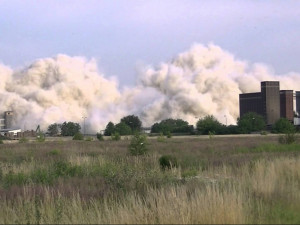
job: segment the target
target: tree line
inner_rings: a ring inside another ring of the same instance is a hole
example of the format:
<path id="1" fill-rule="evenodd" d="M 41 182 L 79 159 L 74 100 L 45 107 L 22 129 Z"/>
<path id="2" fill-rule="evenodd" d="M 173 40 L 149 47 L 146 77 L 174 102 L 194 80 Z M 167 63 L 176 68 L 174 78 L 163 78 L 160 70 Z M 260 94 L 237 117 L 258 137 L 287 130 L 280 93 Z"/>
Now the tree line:
<path id="1" fill-rule="evenodd" d="M 181 119 L 174 119 L 170 118 L 154 123 L 151 127 L 151 133 L 160 133 L 164 135 L 173 134 L 187 134 L 191 135 L 198 134 L 202 135 L 215 134 L 244 134 L 263 131 L 267 128 L 263 117 L 253 112 L 250 112 L 237 119 L 237 125 L 231 125 L 227 126 L 220 123 L 213 115 L 209 115 L 199 119 L 196 124 L 196 128 L 188 123 L 188 122 Z M 132 135 L 142 131 L 142 123 L 138 116 L 133 115 L 129 115 L 124 117 L 116 124 L 110 121 L 106 126 L 104 132 L 104 136 L 110 136 L 115 134 L 122 135 Z M 81 128 L 78 123 L 70 122 L 65 122 L 61 124 L 56 123 L 49 125 L 47 132 L 50 136 L 60 135 L 63 136 L 73 136 L 78 133 L 80 133 Z M 280 118 L 272 127 L 272 132 L 278 133 L 296 132 L 295 128 L 290 121 L 284 118 Z"/>

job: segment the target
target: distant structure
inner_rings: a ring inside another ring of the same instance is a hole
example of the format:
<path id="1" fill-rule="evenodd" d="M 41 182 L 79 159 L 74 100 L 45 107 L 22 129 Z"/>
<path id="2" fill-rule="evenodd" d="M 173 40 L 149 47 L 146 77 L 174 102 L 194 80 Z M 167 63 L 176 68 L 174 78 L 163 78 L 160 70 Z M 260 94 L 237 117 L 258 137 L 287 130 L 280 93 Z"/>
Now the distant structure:
<path id="1" fill-rule="evenodd" d="M 279 81 L 262 81 L 261 84 L 261 92 L 249 93 L 241 94 L 239 95 L 240 113 L 240 117 L 249 112 L 254 112 L 258 114 L 263 116 L 265 120 L 267 125 L 272 125 L 280 118 L 286 118 L 292 122 L 294 122 L 293 99 L 293 90 L 280 90 L 280 85 Z M 300 92 L 296 92 L 296 112 L 300 113 Z"/>
<path id="2" fill-rule="evenodd" d="M 0 120 L 0 130 L 5 129 L 5 120 L 6 119 L 2 118 Z"/>
<path id="3" fill-rule="evenodd" d="M 5 111 L 4 114 L 4 119 L 5 129 L 10 129 L 12 128 L 13 116 L 13 111 Z"/>
<path id="4" fill-rule="evenodd" d="M 5 136 L 12 139 L 26 137 L 35 137 L 36 135 L 36 131 L 30 130 L 32 131 L 26 130 L 28 131 L 23 131 L 19 128 L 17 128 L 13 127 L 13 122 L 14 112 L 12 111 L 5 111 L 3 115 L 3 118 L 0 118 L 0 135 Z"/>
<path id="5" fill-rule="evenodd" d="M 299 118 L 300 114 L 300 91 L 296 91 L 296 95 L 295 93 L 296 99 L 296 113 Z"/>
<path id="6" fill-rule="evenodd" d="M 14 114 L 13 111 L 5 111 L 3 117 L 4 118 L 0 118 L 0 134 L 9 137 L 13 137 L 17 136 L 17 134 L 22 132 L 21 129 L 17 128 L 13 128 L 13 118 Z"/>
<path id="7" fill-rule="evenodd" d="M 289 119 L 287 120 L 293 121 L 294 117 L 293 104 L 293 90 L 281 90 L 280 93 L 280 117 L 285 118 Z M 300 99 L 299 100 L 300 102 Z"/>

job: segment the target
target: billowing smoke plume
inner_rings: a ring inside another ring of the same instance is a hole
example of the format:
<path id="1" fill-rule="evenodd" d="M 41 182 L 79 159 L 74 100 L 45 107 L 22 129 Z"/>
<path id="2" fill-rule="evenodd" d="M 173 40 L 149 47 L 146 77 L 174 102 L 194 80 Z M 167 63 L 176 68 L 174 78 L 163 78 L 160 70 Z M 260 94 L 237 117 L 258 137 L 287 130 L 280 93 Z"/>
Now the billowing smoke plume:
<path id="1" fill-rule="evenodd" d="M 99 72 L 95 60 L 88 60 L 82 57 L 71 57 L 64 55 L 59 55 L 53 58 L 39 59 L 26 68 L 16 71 L 0 64 L 0 96 L 1 112 L 11 110 L 15 112 L 14 126 L 34 130 L 39 123 L 44 130 L 50 124 L 56 122 L 73 121 L 82 124 L 83 117 L 87 117 L 86 122 L 89 132 L 101 131 L 109 121 L 117 122 L 124 116 L 131 114 L 139 115 L 146 127 L 156 122 L 168 118 L 180 118 L 188 121 L 193 125 L 199 118 L 209 115 L 214 115 L 220 122 L 225 123 L 225 116 L 228 123 L 234 124 L 239 114 L 239 108 L 238 95 L 245 92 L 260 91 L 260 82 L 264 80 L 279 80 L 282 89 L 300 90 L 300 74 L 294 73 L 283 75 L 275 75 L 271 69 L 262 64 L 253 64 L 235 59 L 233 55 L 212 44 L 205 46 L 196 43 L 189 51 L 180 54 L 170 62 L 160 64 L 157 68 L 147 67 L 140 68 L 138 84 L 135 88 L 119 90 L 117 80 L 113 78 L 107 78 Z"/>

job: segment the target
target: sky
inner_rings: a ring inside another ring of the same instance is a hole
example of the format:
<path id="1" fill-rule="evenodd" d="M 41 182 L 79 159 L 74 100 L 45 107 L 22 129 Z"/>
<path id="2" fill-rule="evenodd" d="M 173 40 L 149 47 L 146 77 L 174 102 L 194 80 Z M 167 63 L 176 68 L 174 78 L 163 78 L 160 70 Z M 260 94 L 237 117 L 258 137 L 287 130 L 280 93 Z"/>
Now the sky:
<path id="1" fill-rule="evenodd" d="M 134 86 L 136 81 L 137 69 L 140 65 L 155 65 L 170 60 L 178 54 L 188 49 L 195 43 L 206 44 L 213 43 L 233 54 L 236 58 L 250 62 L 261 62 L 267 64 L 278 74 L 282 74 L 290 72 L 300 72 L 300 28 L 300 1 L 276 0 L 255 1 L 245 0 L 219 1 L 187 0 L 47 0 L 0 0 L 0 63 L 14 68 L 21 68 L 31 63 L 38 58 L 52 57 L 58 54 L 65 54 L 71 56 L 82 56 L 96 60 L 99 70 L 109 77 L 115 76 L 118 80 L 120 86 Z"/>

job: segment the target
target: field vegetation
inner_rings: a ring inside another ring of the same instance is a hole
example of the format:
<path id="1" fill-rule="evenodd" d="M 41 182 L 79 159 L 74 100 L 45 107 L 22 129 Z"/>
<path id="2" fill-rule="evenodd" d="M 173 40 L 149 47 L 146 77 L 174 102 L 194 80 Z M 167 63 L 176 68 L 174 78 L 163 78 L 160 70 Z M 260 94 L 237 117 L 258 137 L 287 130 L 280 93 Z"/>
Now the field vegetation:
<path id="1" fill-rule="evenodd" d="M 160 139 L 135 136 L 134 142 L 123 138 L 119 142 L 108 139 L 85 141 L 40 141 L 0 145 L 0 223 L 10 224 L 71 223 L 142 223 L 153 224 L 228 223 L 232 224 L 251 223 L 300 223 L 300 144 L 297 138 L 293 144 L 279 144 L 277 135 L 238 137 L 222 137 L 212 135 L 208 138 L 190 137 L 183 138 L 176 137 Z M 135 148 L 141 143 L 145 144 L 146 148 Z"/>

